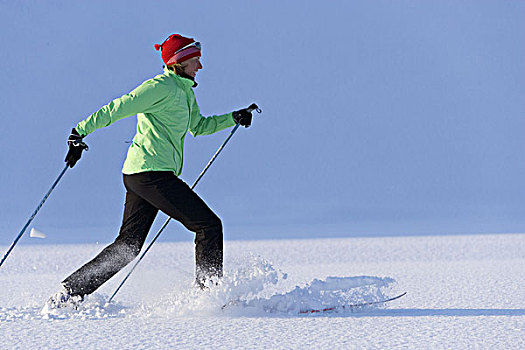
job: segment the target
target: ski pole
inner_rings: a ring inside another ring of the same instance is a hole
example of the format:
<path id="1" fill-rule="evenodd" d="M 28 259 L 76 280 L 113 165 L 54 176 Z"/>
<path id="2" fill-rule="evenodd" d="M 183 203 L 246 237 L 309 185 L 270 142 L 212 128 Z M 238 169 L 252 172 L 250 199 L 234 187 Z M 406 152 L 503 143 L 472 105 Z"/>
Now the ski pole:
<path id="1" fill-rule="evenodd" d="M 47 193 L 45 195 L 37 207 L 16 238 L 0 262 L 0 268 L 5 260 L 26 230 L 37 214 L 49 196 L 65 173 L 69 166 L 66 165 Z"/>
<path id="2" fill-rule="evenodd" d="M 106 303 L 106 305 L 110 303 L 115 296 L 137 266 L 155 242 L 171 220 L 171 217 L 168 217 L 167 219 L 144 251 L 128 273 Z M 240 125 L 237 123 L 229 135 L 213 156 L 190 188 L 193 190 L 203 176 L 213 163 L 217 157 L 237 130 Z M 254 103 L 247 108 L 250 113 L 255 109 L 258 113 L 262 112 L 257 105 Z"/>

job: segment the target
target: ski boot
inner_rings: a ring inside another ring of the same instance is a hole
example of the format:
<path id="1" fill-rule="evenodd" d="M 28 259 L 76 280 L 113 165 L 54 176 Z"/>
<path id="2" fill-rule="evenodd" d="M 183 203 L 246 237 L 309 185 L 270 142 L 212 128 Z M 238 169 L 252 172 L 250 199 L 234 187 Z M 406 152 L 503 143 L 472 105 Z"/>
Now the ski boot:
<path id="1" fill-rule="evenodd" d="M 42 313 L 48 313 L 53 310 L 62 309 L 68 309 L 66 308 L 77 310 L 83 300 L 83 296 L 79 295 L 72 295 L 71 291 L 66 287 L 62 284 L 62 289 L 57 292 L 48 299 L 41 312 Z"/>

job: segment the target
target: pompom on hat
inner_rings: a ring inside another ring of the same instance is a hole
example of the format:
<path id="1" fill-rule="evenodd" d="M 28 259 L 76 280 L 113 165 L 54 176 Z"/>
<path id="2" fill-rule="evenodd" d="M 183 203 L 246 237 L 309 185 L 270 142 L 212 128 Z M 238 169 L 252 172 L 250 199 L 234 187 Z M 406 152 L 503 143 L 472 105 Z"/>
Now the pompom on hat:
<path id="1" fill-rule="evenodd" d="M 168 66 L 177 63 L 181 63 L 191 58 L 201 56 L 201 48 L 200 43 L 191 38 L 184 37 L 178 34 L 172 34 L 161 44 L 155 44 L 154 46 L 157 51 L 161 49 L 161 56 L 164 63 Z"/>

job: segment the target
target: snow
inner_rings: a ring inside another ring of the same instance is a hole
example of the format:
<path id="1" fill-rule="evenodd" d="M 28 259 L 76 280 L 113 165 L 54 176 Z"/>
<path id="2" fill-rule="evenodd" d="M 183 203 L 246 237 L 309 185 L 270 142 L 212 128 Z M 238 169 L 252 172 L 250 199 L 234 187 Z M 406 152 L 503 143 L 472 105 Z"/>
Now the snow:
<path id="1" fill-rule="evenodd" d="M 79 348 L 83 349 L 250 348 L 300 349 L 307 348 L 479 348 L 525 349 L 525 234 L 500 235 L 428 236 L 256 241 L 225 241 L 225 276 L 218 285 L 205 292 L 192 288 L 193 272 L 193 243 L 156 243 L 109 306 L 104 304 L 130 267 L 125 269 L 88 298 L 79 310 L 40 314 L 47 297 L 58 290 L 60 281 L 102 249 L 104 245 L 21 245 L 16 247 L 0 270 L 0 330 L 1 348 Z M 339 306 L 396 295 L 406 291 L 408 295 L 382 306 L 369 306 L 351 310 L 343 309 L 329 313 L 299 314 L 300 309 Z M 2 253 L 8 247 L 0 247 Z"/>

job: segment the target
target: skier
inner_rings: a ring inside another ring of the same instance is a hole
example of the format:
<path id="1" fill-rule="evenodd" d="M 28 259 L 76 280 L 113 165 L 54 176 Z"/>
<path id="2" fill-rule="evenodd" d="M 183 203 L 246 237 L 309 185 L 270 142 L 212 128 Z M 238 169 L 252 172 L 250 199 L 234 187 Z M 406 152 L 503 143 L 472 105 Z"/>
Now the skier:
<path id="1" fill-rule="evenodd" d="M 129 148 L 122 172 L 126 193 L 123 221 L 117 238 L 94 258 L 64 280 L 61 289 L 48 300 L 47 307 L 54 308 L 76 306 L 87 295 L 93 292 L 130 262 L 138 255 L 155 218 L 159 210 L 182 223 L 187 229 L 195 232 L 196 284 L 204 289 L 210 279 L 222 277 L 223 259 L 223 233 L 221 220 L 189 186 L 179 178 L 182 168 L 184 139 L 188 131 L 194 136 L 211 134 L 238 124 L 249 128 L 252 119 L 251 110 L 243 109 L 228 114 L 205 117 L 201 115 L 192 88 L 197 86 L 195 79 L 197 72 L 203 67 L 200 61 L 201 45 L 192 38 L 173 33 L 161 44 L 156 44 L 155 49 L 160 50 L 162 59 L 165 64 L 164 73 L 146 81 L 129 93 L 112 101 L 76 125 L 67 141 L 69 149 L 65 159 L 66 164 L 72 168 L 81 157 L 82 152 L 88 148 L 82 139 L 97 129 L 108 126 L 122 118 L 137 115 L 137 132 Z"/>

